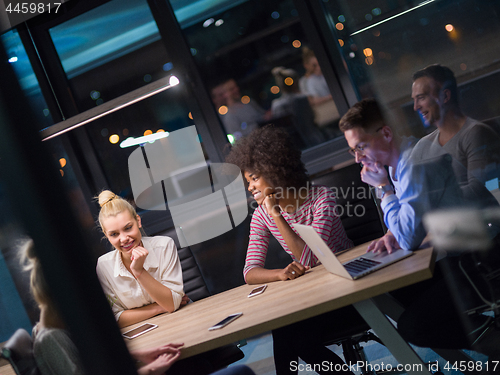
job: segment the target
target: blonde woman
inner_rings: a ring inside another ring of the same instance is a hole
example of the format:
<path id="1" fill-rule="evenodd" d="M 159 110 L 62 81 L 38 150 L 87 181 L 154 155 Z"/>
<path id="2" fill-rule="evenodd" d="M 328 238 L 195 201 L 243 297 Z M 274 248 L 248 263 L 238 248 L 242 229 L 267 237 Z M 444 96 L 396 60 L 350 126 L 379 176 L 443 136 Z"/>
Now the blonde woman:
<path id="1" fill-rule="evenodd" d="M 184 297 L 182 275 L 182 271 L 175 244 L 171 238 L 163 236 L 149 237 L 143 236 L 141 219 L 132 205 L 128 201 L 108 190 L 99 193 L 98 199 L 101 209 L 99 215 L 99 224 L 104 234 L 114 248 L 114 250 L 100 257 L 97 264 L 97 273 L 103 289 L 111 305 L 114 314 L 119 326 L 123 327 L 136 323 L 165 312 L 173 312 L 188 301 Z"/>

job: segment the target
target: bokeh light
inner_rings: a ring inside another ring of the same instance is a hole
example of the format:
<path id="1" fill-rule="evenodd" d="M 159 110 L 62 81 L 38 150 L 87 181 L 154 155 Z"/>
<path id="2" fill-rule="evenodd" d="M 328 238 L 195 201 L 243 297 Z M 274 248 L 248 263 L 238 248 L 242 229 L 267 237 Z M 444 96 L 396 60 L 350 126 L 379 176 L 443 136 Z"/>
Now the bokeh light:
<path id="1" fill-rule="evenodd" d="M 339 24 L 338 22 L 335 26 L 338 31 L 339 29 L 339 31 L 344 29 L 344 25 L 343 24 L 339 22 Z"/>
<path id="2" fill-rule="evenodd" d="M 445 27 L 445 28 L 448 32 L 452 32 L 454 29 L 453 25 L 449 24 L 448 23 Z"/>
<path id="3" fill-rule="evenodd" d="M 293 84 L 294 82 L 292 78 L 291 77 L 287 77 L 286 79 L 285 77 L 284 83 L 288 86 L 294 85 Z"/>
<path id="4" fill-rule="evenodd" d="M 279 87 L 277 86 L 272 86 L 270 90 L 272 94 L 278 94 L 280 91 Z"/>
<path id="5" fill-rule="evenodd" d="M 145 136 L 153 134 L 154 133 L 150 130 L 146 130 L 143 135 Z"/>
<path id="6" fill-rule="evenodd" d="M 109 137 L 109 139 L 110 143 L 114 144 L 118 143 L 120 138 L 117 134 L 114 134 Z"/>
<path id="7" fill-rule="evenodd" d="M 245 95 L 246 96 L 242 96 L 241 101 L 244 104 L 248 104 L 250 101 L 250 97 Z"/>
<path id="8" fill-rule="evenodd" d="M 192 112 L 189 112 L 188 114 L 188 118 L 192 120 L 193 120 L 193 117 Z"/>
<path id="9" fill-rule="evenodd" d="M 61 168 L 64 168 L 67 163 L 66 159 L 65 158 L 61 158 L 60 157 L 59 162 L 61 166 Z"/>
<path id="10" fill-rule="evenodd" d="M 342 39 L 338 39 L 338 42 L 341 47 L 345 46 L 344 45 L 344 41 Z"/>
<path id="11" fill-rule="evenodd" d="M 367 57 L 371 56 L 373 55 L 373 51 L 369 48 L 365 48 L 363 51 L 364 55 Z"/>
<path id="12" fill-rule="evenodd" d="M 224 115 L 227 114 L 228 110 L 228 107 L 224 105 L 219 107 L 218 111 L 220 115 Z"/>
<path id="13" fill-rule="evenodd" d="M 301 42 L 299 40 L 295 40 L 292 42 L 292 46 L 295 48 L 300 48 L 301 46 Z"/>

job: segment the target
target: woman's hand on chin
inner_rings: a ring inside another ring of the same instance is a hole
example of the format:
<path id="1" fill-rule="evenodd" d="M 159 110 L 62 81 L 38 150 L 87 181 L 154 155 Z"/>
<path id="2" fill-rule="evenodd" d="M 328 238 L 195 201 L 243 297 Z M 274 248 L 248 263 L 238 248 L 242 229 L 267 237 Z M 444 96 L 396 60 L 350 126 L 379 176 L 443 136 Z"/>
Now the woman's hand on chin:
<path id="1" fill-rule="evenodd" d="M 274 193 L 267 195 L 263 202 L 263 204 L 267 212 L 270 216 L 276 217 L 281 215 L 281 210 L 279 205 L 279 201 L 276 197 Z"/>
<path id="2" fill-rule="evenodd" d="M 143 266 L 146 259 L 149 253 L 148 252 L 145 248 L 141 246 L 137 246 L 132 250 L 131 259 L 132 261 L 130 266 L 133 273 L 136 278 L 137 278 L 141 275 L 144 270 Z"/>

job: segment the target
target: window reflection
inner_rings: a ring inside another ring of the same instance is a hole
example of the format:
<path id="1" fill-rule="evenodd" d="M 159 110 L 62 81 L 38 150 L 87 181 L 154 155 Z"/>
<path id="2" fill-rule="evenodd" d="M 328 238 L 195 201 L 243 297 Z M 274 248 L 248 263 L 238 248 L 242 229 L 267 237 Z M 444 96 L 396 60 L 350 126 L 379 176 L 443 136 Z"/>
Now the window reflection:
<path id="1" fill-rule="evenodd" d="M 500 78 L 497 61 L 500 45 L 491 42 L 500 34 L 499 8 L 497 3 L 466 0 L 444 2 L 431 0 L 422 2 L 410 0 L 402 2 L 384 1 L 360 1 L 352 3 L 334 0 L 323 3 L 331 29 L 335 33 L 346 64 L 361 98 L 376 96 L 392 111 L 399 123 L 408 125 L 408 131 L 419 137 L 434 129 L 427 129 L 414 113 L 410 95 L 412 73 L 434 63 L 450 67 L 454 71 L 461 88 L 462 105 L 465 113 L 477 119 L 486 119 L 500 115 L 497 104 L 499 99 L 498 86 Z"/>
<path id="2" fill-rule="evenodd" d="M 11 30 L 1 35 L 0 39 L 6 51 L 10 63 L 17 76 L 20 85 L 38 121 L 36 127 L 40 130 L 53 124 L 53 120 L 45 100 L 42 94 L 39 84 L 17 30 Z"/>
<path id="3" fill-rule="evenodd" d="M 339 117 L 338 111 L 316 60 L 316 72 L 308 71 L 303 62 L 303 49 L 308 43 L 297 11 L 292 0 L 274 0 L 265 2 L 252 2 L 234 3 L 231 7 L 210 15 L 191 24 L 181 25 L 195 60 L 210 91 L 214 107 L 218 113 L 224 130 L 231 142 L 248 133 L 253 129 L 270 123 L 286 129 L 296 139 L 298 148 L 306 149 L 338 136 L 337 125 Z M 298 111 L 282 112 L 278 115 L 271 110 L 272 103 L 282 97 L 283 91 L 277 83 L 272 71 L 276 67 L 282 67 L 296 71 L 299 77 L 305 76 L 313 77 L 307 91 L 301 90 L 308 98 L 313 110 L 314 120 L 308 122 L 307 115 L 297 117 Z M 183 15 L 181 10 L 175 8 L 175 1 L 171 1 L 178 21 Z M 303 135 L 307 128 L 315 136 L 307 137 Z M 317 95 L 326 97 L 323 103 L 316 99 Z M 322 93 L 313 91 L 320 86 L 324 89 Z M 320 77 L 319 82 L 312 83 L 316 77 Z"/>

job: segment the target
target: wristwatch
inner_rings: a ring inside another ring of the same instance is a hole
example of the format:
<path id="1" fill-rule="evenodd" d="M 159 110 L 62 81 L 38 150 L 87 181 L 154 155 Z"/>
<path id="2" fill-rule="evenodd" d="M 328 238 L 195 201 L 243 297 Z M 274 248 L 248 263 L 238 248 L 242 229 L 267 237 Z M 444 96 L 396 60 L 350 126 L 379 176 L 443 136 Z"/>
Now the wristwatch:
<path id="1" fill-rule="evenodd" d="M 388 185 L 381 185 L 376 188 L 376 197 L 381 200 L 383 199 L 386 193 L 390 191 L 393 192 L 394 192 L 394 190 L 391 184 L 386 184 Z"/>

